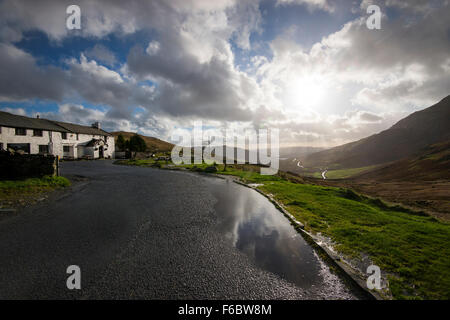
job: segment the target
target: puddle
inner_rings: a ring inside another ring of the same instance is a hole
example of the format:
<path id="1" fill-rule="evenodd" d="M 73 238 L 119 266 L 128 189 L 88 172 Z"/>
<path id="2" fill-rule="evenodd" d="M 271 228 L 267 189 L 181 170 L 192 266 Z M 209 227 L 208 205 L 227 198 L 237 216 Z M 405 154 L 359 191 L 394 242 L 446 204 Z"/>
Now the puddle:
<path id="1" fill-rule="evenodd" d="M 217 218 L 217 228 L 237 249 L 244 253 L 260 268 L 271 272 L 292 283 L 311 292 L 312 298 L 343 299 L 354 299 L 355 297 L 338 276 L 332 273 L 303 238 L 290 224 L 288 220 L 266 198 L 254 190 L 241 186 L 230 181 L 215 178 L 210 191 L 217 200 L 215 207 Z"/>

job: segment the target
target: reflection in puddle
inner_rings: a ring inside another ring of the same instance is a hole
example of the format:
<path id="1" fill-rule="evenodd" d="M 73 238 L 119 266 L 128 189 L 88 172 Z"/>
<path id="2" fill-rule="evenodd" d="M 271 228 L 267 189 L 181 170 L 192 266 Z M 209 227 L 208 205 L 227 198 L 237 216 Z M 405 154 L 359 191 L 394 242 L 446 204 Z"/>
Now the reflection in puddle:
<path id="1" fill-rule="evenodd" d="M 314 251 L 290 224 L 288 220 L 263 196 L 254 190 L 238 185 L 227 180 L 215 179 L 212 183 L 213 187 L 210 191 L 218 201 L 215 206 L 219 231 L 229 239 L 230 243 L 248 256 L 258 267 L 278 275 L 282 278 L 297 285 L 305 290 L 322 291 L 326 298 L 355 298 L 336 275 L 330 273 L 329 269 L 318 257 Z"/>

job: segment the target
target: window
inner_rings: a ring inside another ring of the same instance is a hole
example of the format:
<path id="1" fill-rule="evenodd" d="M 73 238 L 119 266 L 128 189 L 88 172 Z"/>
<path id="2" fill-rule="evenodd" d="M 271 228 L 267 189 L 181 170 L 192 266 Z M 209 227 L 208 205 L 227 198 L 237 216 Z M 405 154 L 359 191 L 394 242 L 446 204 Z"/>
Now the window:
<path id="1" fill-rule="evenodd" d="M 24 136 L 26 136 L 26 129 L 24 128 L 15 128 L 15 135 Z"/>
<path id="2" fill-rule="evenodd" d="M 0 143 L 0 151 L 3 150 L 3 143 Z"/>
<path id="3" fill-rule="evenodd" d="M 67 139 L 67 133 L 63 132 L 61 133 L 62 139 Z"/>
<path id="4" fill-rule="evenodd" d="M 35 129 L 33 131 L 33 136 L 42 137 L 43 135 L 43 130 Z"/>
<path id="5" fill-rule="evenodd" d="M 49 146 L 47 145 L 39 145 L 39 153 L 42 154 L 48 154 L 49 152 Z"/>
<path id="6" fill-rule="evenodd" d="M 63 146 L 63 152 L 67 153 L 70 152 L 70 146 Z"/>
<path id="7" fill-rule="evenodd" d="M 30 153 L 30 144 L 13 143 L 9 144 L 8 142 L 7 146 L 8 150 L 10 148 L 16 151 L 21 150 L 25 152 L 26 153 Z"/>
<path id="8" fill-rule="evenodd" d="M 2 127 L 0 125 L 0 135 L 2 132 Z"/>

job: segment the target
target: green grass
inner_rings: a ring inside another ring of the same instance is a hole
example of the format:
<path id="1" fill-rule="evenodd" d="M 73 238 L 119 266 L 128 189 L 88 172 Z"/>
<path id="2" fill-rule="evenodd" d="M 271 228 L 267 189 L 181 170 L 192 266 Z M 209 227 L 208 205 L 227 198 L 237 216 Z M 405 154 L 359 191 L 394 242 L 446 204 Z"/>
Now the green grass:
<path id="1" fill-rule="evenodd" d="M 280 181 L 283 179 L 277 175 L 264 176 L 252 170 L 247 171 L 236 169 L 231 167 L 227 167 L 226 171 L 223 171 L 223 166 L 221 165 L 217 167 L 219 168 L 219 169 L 218 173 L 224 175 L 230 175 L 239 177 L 243 182 L 248 183 L 262 183 L 270 181 Z"/>
<path id="2" fill-rule="evenodd" d="M 450 224 L 439 221 L 432 217 L 397 206 L 392 207 L 379 200 L 359 195 L 347 189 L 289 182 L 278 175 L 272 176 L 262 176 L 253 168 L 242 170 L 246 166 L 235 168 L 238 166 L 228 167 L 224 173 L 222 165 L 218 165 L 218 173 L 240 177 L 246 183 L 262 183 L 261 190 L 274 196 L 276 200 L 283 204 L 294 217 L 305 225 L 305 229 L 314 233 L 320 232 L 333 240 L 337 245 L 335 249 L 349 257 L 358 258 L 361 254 L 368 255 L 373 262 L 389 275 L 389 286 L 394 299 L 450 299 Z M 204 169 L 207 165 L 184 165 L 184 167 L 194 170 Z"/>
<path id="3" fill-rule="evenodd" d="M 126 160 L 118 160 L 114 162 L 117 164 L 127 165 L 144 166 L 151 166 L 155 164 L 156 162 L 155 160 L 151 159 L 128 159 Z"/>
<path id="4" fill-rule="evenodd" d="M 6 180 L 0 181 L 0 207 L 19 207 L 25 204 L 32 204 L 44 193 L 52 191 L 56 189 L 69 186 L 71 183 L 67 178 L 54 176 L 45 176 L 41 178 L 31 178 L 23 180 Z"/>
<path id="5" fill-rule="evenodd" d="M 59 176 L 45 176 L 41 178 L 31 178 L 23 180 L 6 180 L 0 181 L 0 191 L 13 190 L 18 190 L 30 188 L 50 188 L 65 187 L 70 185 L 70 181 L 67 178 Z"/>
<path id="6" fill-rule="evenodd" d="M 305 224 L 305 228 L 313 232 L 320 232 L 329 237 L 338 244 L 336 249 L 345 254 L 356 258 L 362 253 L 368 254 L 374 263 L 384 271 L 393 275 L 390 279 L 390 288 L 394 297 L 400 299 L 418 298 L 437 299 L 450 299 L 450 225 L 425 215 L 417 215 L 400 208 L 390 208 L 382 203 L 363 197 L 354 196 L 355 194 L 344 189 L 292 183 L 284 181 L 267 183 L 260 188 L 264 191 L 273 194 L 277 200 L 284 204 L 290 213 L 297 219 Z"/>

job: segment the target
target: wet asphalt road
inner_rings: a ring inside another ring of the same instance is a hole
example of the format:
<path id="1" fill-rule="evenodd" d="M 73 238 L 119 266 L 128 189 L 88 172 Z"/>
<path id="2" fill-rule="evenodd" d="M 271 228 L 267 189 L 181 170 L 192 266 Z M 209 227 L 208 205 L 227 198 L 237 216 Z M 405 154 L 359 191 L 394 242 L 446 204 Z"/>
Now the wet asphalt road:
<path id="1" fill-rule="evenodd" d="M 26 210 L 17 215 L 0 220 L 0 299 L 110 299 L 294 299 L 314 299 L 329 298 L 329 288 L 306 289 L 282 279 L 277 275 L 256 266 L 249 256 L 235 248 L 223 234 L 218 232 L 214 207 L 217 201 L 211 193 L 211 182 L 218 179 L 188 173 L 135 167 L 116 166 L 109 161 L 63 163 L 61 171 L 62 175 L 82 175 L 88 177 L 87 181 L 75 183 L 71 192 L 60 193 L 55 199 Z M 68 290 L 66 286 L 66 268 L 70 265 L 78 265 L 81 269 L 81 290 Z M 330 298 L 352 298 L 345 288 Z"/>

